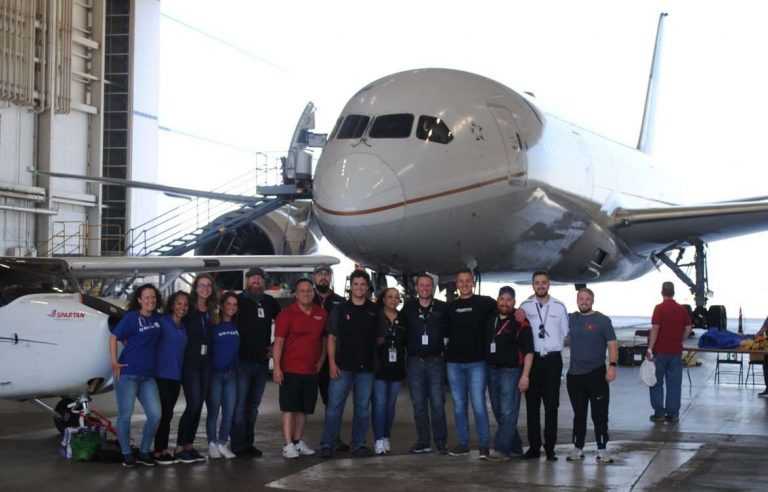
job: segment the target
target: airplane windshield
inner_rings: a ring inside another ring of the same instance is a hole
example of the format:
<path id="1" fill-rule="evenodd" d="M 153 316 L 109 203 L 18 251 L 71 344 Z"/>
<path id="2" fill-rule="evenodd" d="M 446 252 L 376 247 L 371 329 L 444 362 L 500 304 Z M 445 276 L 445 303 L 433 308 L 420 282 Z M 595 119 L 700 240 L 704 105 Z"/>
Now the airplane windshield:
<path id="1" fill-rule="evenodd" d="M 19 297 L 30 294 L 43 293 L 79 293 L 76 282 L 72 280 L 67 271 L 65 262 L 54 260 L 24 260 L 5 258 L 0 258 L 0 306 L 7 304 Z"/>
<path id="2" fill-rule="evenodd" d="M 376 117 L 369 133 L 370 138 L 407 138 L 411 135 L 411 131 L 413 126 L 414 118 L 413 114 L 390 114 Z"/>
<path id="3" fill-rule="evenodd" d="M 336 122 L 330 135 L 327 140 L 331 140 L 335 138 L 338 132 L 340 127 L 343 120 L 343 117 L 339 117 Z"/>
<path id="4" fill-rule="evenodd" d="M 446 144 L 450 143 L 453 139 L 453 135 L 450 129 L 442 119 L 435 117 L 422 115 L 419 119 L 417 127 L 417 138 L 432 142 Z"/>
<path id="5" fill-rule="evenodd" d="M 370 120 L 370 116 L 360 115 L 354 115 L 354 114 L 346 117 L 342 124 L 338 133 L 337 139 L 357 139 L 362 137 L 367 127 Z"/>

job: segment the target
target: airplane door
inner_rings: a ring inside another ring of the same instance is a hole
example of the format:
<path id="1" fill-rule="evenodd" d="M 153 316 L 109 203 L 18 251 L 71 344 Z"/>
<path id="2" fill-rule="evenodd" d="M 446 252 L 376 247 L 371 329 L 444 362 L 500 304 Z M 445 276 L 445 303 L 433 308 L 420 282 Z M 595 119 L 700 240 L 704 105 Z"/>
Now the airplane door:
<path id="1" fill-rule="evenodd" d="M 509 184 L 524 185 L 527 178 L 527 163 L 524 145 L 513 112 L 506 107 L 489 102 L 488 107 L 493 117 L 503 142 L 507 160 L 504 166 L 507 173 Z"/>

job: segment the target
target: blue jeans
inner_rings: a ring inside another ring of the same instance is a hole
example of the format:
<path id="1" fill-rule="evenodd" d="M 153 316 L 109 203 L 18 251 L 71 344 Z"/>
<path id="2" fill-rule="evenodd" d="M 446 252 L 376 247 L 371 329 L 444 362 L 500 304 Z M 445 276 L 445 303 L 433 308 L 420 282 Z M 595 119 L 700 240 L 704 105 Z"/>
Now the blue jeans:
<path id="1" fill-rule="evenodd" d="M 656 371 L 657 384 L 649 388 L 651 405 L 656 416 L 663 416 L 678 417 L 681 405 L 682 365 L 682 359 L 680 354 L 655 354 L 654 359 Z M 664 388 L 665 380 L 667 385 L 666 396 L 666 401 L 664 397 Z"/>
<path id="2" fill-rule="evenodd" d="M 206 404 L 208 413 L 207 416 L 206 426 L 208 442 L 224 444 L 229 440 L 237 394 L 237 373 L 235 369 L 213 372 L 211 376 L 209 395 Z M 216 430 L 220 407 L 222 416 L 218 432 Z"/>
<path id="3" fill-rule="evenodd" d="M 373 418 L 374 438 L 377 440 L 386 438 L 390 438 L 390 434 L 395 416 L 397 400 L 401 385 L 400 381 L 387 381 L 378 379 L 374 381 L 373 394 Z"/>
<path id="4" fill-rule="evenodd" d="M 259 362 L 245 361 L 240 361 L 237 372 L 237 400 L 232 431 L 232 447 L 234 451 L 240 451 L 253 446 L 254 436 L 254 428 L 268 375 L 268 366 Z"/>
<path id="5" fill-rule="evenodd" d="M 489 420 L 486 406 L 485 395 L 487 380 L 487 366 L 484 362 L 456 363 L 448 362 L 447 367 L 448 378 L 454 405 L 454 415 L 459 445 L 468 447 L 469 437 L 468 402 L 471 401 L 480 448 L 489 448 L 490 435 L 489 426 Z"/>
<path id="6" fill-rule="evenodd" d="M 447 429 L 445 411 L 445 397 L 443 388 L 444 384 L 445 363 L 441 356 L 424 358 L 412 357 L 408 359 L 407 375 L 417 433 L 417 444 L 429 446 L 431 442 L 430 431 L 430 422 L 435 444 L 438 448 L 445 447 L 447 438 Z"/>
<path id="7" fill-rule="evenodd" d="M 517 428 L 520 404 L 520 393 L 517 386 L 521 373 L 521 368 L 489 368 L 489 390 L 492 408 L 498 426 L 495 438 L 494 448 L 499 452 L 506 455 L 515 454 L 522 454 L 522 443 Z"/>
<path id="8" fill-rule="evenodd" d="M 117 425 L 118 438 L 121 450 L 124 455 L 132 454 L 130 443 L 130 423 L 134 408 L 135 401 L 138 397 L 147 419 L 144 425 L 140 449 L 140 453 L 151 453 L 153 441 L 161 416 L 161 408 L 158 390 L 155 379 L 151 377 L 132 375 L 121 375 L 115 385 L 115 392 L 118 410 Z"/>
<path id="9" fill-rule="evenodd" d="M 334 449 L 340 430 L 346 400 L 351 390 L 353 390 L 354 404 L 352 439 L 351 446 L 353 450 L 364 446 L 370 418 L 370 405 L 374 375 L 370 372 L 351 372 L 341 370 L 339 377 L 330 381 L 329 388 L 329 401 L 326 409 L 325 422 L 321 442 L 321 448 Z"/>

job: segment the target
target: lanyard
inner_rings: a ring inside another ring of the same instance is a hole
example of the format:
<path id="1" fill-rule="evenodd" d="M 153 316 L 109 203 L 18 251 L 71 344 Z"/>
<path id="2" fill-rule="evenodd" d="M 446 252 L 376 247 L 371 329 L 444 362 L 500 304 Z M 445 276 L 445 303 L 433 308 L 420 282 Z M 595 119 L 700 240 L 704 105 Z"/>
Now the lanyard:
<path id="1" fill-rule="evenodd" d="M 494 334 L 494 339 L 504 332 L 506 328 L 509 324 L 510 323 L 510 319 L 506 319 L 500 328 L 497 330 L 495 336 Z M 497 315 L 495 322 L 494 328 L 495 330 L 498 326 L 500 319 Z"/>
<path id="2" fill-rule="evenodd" d="M 203 333 L 203 340 L 207 339 L 207 324 L 209 316 L 209 312 L 205 312 L 200 316 L 202 333 Z"/>
<path id="3" fill-rule="evenodd" d="M 434 302 L 435 301 L 431 301 L 428 309 L 423 308 L 419 303 L 418 307 L 419 313 L 419 317 L 423 322 L 423 334 L 427 334 L 428 321 L 431 316 L 433 308 Z"/>
<path id="4" fill-rule="evenodd" d="M 548 316 L 550 305 L 548 302 L 544 312 L 544 316 L 542 319 L 542 314 L 540 308 L 540 304 L 537 302 L 535 303 L 538 314 L 540 321 L 540 326 L 544 328 L 544 334 L 547 335 L 546 326 L 546 320 Z"/>

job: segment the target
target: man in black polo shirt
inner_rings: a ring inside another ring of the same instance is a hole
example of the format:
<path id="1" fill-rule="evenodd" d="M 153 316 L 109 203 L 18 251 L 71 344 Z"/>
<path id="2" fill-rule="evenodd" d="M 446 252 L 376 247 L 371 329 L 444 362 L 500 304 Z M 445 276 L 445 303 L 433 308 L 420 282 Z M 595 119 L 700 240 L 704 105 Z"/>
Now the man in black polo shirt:
<path id="1" fill-rule="evenodd" d="M 417 298 L 407 301 L 402 312 L 406 320 L 407 334 L 408 366 L 407 375 L 417 433 L 417 441 L 409 451 L 416 454 L 431 452 L 430 422 L 435 445 L 440 454 L 447 454 L 446 442 L 447 438 L 447 430 L 445 412 L 444 383 L 445 363 L 443 355 L 447 316 L 447 304 L 434 298 L 434 282 L 431 276 L 425 273 L 417 276 L 416 282 Z"/>
<path id="2" fill-rule="evenodd" d="M 239 456 L 261 456 L 261 451 L 254 447 L 254 427 L 267 379 L 269 369 L 268 365 L 272 340 L 272 324 L 280 310 L 280 306 L 274 298 L 265 293 L 265 272 L 257 267 L 249 270 L 246 274 L 246 289 L 238 297 L 237 326 L 240 338 L 237 390 L 237 400 L 232 431 L 232 450 Z"/>
<path id="3" fill-rule="evenodd" d="M 374 364 L 379 333 L 378 318 L 378 308 L 367 298 L 371 280 L 366 272 L 358 270 L 350 274 L 350 299 L 334 309 L 329 322 L 327 348 L 331 379 L 323 433 L 321 443 L 321 457 L 328 458 L 333 457 L 342 421 L 344 407 L 349 393 L 353 390 L 354 400 L 353 428 L 351 445 L 354 458 L 374 456 L 372 450 L 364 445 L 370 419 L 370 406 L 374 375 Z"/>

